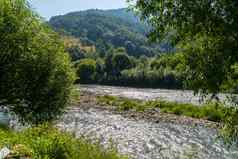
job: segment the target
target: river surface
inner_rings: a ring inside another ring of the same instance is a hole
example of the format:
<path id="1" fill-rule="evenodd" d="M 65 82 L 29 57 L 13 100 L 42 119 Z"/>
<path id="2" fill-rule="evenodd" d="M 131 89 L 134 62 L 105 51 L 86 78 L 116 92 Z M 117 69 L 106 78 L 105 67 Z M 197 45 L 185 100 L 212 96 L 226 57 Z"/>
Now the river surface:
<path id="1" fill-rule="evenodd" d="M 137 159 L 215 159 L 238 159 L 238 149 L 234 147 L 228 149 L 218 138 L 218 130 L 199 125 L 191 125 L 172 123 L 162 121 L 156 122 L 145 120 L 138 120 L 125 117 L 119 114 L 116 114 L 108 110 L 100 109 L 94 107 L 90 107 L 86 109 L 78 108 L 73 108 L 66 113 L 58 124 L 60 128 L 74 133 L 79 137 L 82 135 L 94 140 L 98 140 L 102 145 L 106 147 L 112 143 L 117 147 L 120 153 L 125 154 Z M 168 90 L 156 89 L 142 89 L 122 87 L 117 87 L 93 85 L 81 85 L 80 89 L 83 93 L 84 91 L 98 95 L 112 95 L 145 100 L 160 99 L 179 102 L 199 104 L 199 97 L 193 95 L 193 93 L 189 91 Z"/>
<path id="2" fill-rule="evenodd" d="M 82 92 L 84 91 L 92 93 L 96 95 L 108 95 L 119 96 L 129 98 L 144 100 L 153 100 L 157 99 L 174 102 L 185 103 L 191 103 L 197 105 L 203 103 L 202 97 L 198 95 L 194 95 L 193 91 L 183 90 L 178 90 L 158 89 L 140 88 L 120 87 L 112 86 L 92 85 L 80 85 L 79 87 Z M 219 94 L 218 96 L 220 100 L 225 102 L 225 101 L 227 94 Z"/>
<path id="3" fill-rule="evenodd" d="M 112 143 L 115 145 L 120 153 L 128 155 L 136 159 L 238 159 L 238 149 L 236 148 L 227 149 L 217 137 L 217 129 L 207 128 L 200 126 L 195 126 L 162 122 L 152 122 L 141 120 L 130 119 L 126 118 L 121 115 L 112 113 L 110 111 L 93 108 L 85 109 L 74 108 L 69 111 L 57 125 L 62 129 L 70 132 L 74 132 L 77 137 L 84 136 L 93 140 L 94 141 L 99 141 L 102 145 L 106 147 Z"/>

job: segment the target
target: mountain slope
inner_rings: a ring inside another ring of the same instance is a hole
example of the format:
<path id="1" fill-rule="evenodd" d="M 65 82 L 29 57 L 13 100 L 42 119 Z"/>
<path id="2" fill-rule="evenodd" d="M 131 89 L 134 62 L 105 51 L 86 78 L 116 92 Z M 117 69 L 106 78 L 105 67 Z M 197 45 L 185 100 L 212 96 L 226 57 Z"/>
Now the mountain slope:
<path id="1" fill-rule="evenodd" d="M 113 9 L 109 10 L 105 10 L 101 13 L 108 15 L 108 16 L 112 16 L 120 18 L 130 23 L 133 23 L 136 27 L 140 32 L 145 33 L 149 32 L 149 28 L 146 24 L 141 22 L 138 16 L 134 15 L 136 14 L 132 12 L 125 8 L 120 8 L 122 9 Z"/>
<path id="2" fill-rule="evenodd" d="M 52 17 L 49 22 L 52 27 L 56 30 L 75 37 L 80 39 L 83 43 L 96 46 L 98 52 L 104 53 L 111 47 L 125 47 L 129 55 L 138 56 L 144 55 L 148 56 L 152 56 L 157 53 L 157 48 L 148 44 L 147 42 L 146 33 L 149 27 L 139 21 L 139 18 L 135 16 L 132 12 L 129 12 L 125 9 L 118 9 L 116 10 L 91 10 L 76 12 L 69 13 L 65 15 L 60 16 Z"/>

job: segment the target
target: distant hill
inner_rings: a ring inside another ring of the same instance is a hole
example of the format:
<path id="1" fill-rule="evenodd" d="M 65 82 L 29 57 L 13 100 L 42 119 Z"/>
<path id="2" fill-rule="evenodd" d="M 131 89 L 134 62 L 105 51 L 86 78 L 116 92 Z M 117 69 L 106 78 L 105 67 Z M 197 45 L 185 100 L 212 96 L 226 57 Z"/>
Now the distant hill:
<path id="1" fill-rule="evenodd" d="M 125 8 L 120 8 L 122 9 L 118 9 L 106 10 L 102 11 L 102 15 L 103 14 L 110 16 L 114 16 L 122 19 L 130 23 L 131 23 L 135 24 L 136 28 L 139 31 L 143 33 L 145 33 L 149 32 L 149 26 L 142 22 L 141 21 L 139 17 L 134 13 Z"/>
<path id="2" fill-rule="evenodd" d="M 131 12 L 126 9 L 104 10 L 93 9 L 89 10 L 69 13 L 65 15 L 57 16 L 50 18 L 49 24 L 57 31 L 65 34 L 66 35 L 73 36 L 80 39 L 83 44 L 96 46 L 98 52 L 104 53 L 111 47 L 117 48 L 118 47 L 125 47 L 129 55 L 136 56 L 146 55 L 147 56 L 153 56 L 158 53 L 158 45 L 150 45 L 147 41 L 146 33 L 149 31 L 149 27 L 144 23 L 140 22 L 139 18 L 137 17 Z"/>

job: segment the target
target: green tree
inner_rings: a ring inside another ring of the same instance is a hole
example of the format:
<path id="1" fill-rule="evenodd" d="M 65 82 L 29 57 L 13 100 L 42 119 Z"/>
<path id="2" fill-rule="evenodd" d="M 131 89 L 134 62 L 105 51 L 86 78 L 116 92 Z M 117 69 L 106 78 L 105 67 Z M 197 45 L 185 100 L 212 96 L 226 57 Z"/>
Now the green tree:
<path id="1" fill-rule="evenodd" d="M 151 24 L 153 29 L 150 35 L 150 40 L 158 40 L 170 37 L 169 38 L 173 43 L 179 45 L 179 50 L 184 53 L 185 63 L 189 75 L 187 79 L 188 83 L 196 92 L 211 93 L 217 93 L 222 90 L 222 86 L 227 83 L 234 71 L 233 67 L 238 61 L 238 9 L 237 11 L 238 1 L 234 0 L 189 0 L 191 1 L 183 0 L 150 0 L 152 1 L 137 0 L 136 7 L 140 12 L 141 16 Z"/>
<path id="2" fill-rule="evenodd" d="M 70 48 L 66 48 L 66 50 L 69 54 L 73 62 L 74 61 L 75 61 L 85 58 L 85 54 L 86 54 L 84 50 L 83 50 L 78 47 L 72 47 Z"/>
<path id="3" fill-rule="evenodd" d="M 112 59 L 113 69 L 115 70 L 117 78 L 121 75 L 121 71 L 125 70 L 126 69 L 130 69 L 132 66 L 132 64 L 130 60 L 129 56 L 124 53 L 117 53 L 119 54 L 114 54 L 113 58 Z"/>
<path id="4" fill-rule="evenodd" d="M 105 71 L 107 75 L 107 79 L 108 78 L 111 76 L 113 76 L 113 66 L 112 61 L 113 53 L 111 52 L 109 52 L 105 58 Z M 109 50 L 112 51 L 112 49 Z"/>
<path id="5" fill-rule="evenodd" d="M 64 51 L 63 44 L 57 39 L 60 39 L 53 31 L 46 26 L 34 12 L 33 13 L 25 0 L 1 0 L 0 3 L 0 106 L 4 106 L 17 115 L 22 122 L 27 122 L 36 124 L 47 121 L 50 121 L 62 114 L 69 101 L 71 92 L 72 85 L 74 81 L 74 73 L 71 66 L 69 57 Z"/>
<path id="6" fill-rule="evenodd" d="M 96 61 L 96 74 L 95 79 L 99 84 L 105 77 L 105 63 L 104 59 L 100 58 L 99 57 Z"/>
<path id="7" fill-rule="evenodd" d="M 81 60 L 77 63 L 76 64 L 77 72 L 79 79 L 80 82 L 85 83 L 89 83 L 93 81 L 96 73 L 96 61 L 92 59 L 83 59 Z"/>

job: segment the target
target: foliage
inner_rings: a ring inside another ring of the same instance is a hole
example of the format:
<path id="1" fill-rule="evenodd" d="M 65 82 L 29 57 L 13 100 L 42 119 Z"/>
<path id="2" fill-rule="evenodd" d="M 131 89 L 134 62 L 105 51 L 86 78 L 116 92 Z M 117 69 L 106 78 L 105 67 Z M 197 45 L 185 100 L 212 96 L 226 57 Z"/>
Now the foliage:
<path id="1" fill-rule="evenodd" d="M 98 103 L 103 105 L 112 106 L 116 106 L 119 110 L 124 111 L 130 110 L 133 109 L 137 111 L 145 111 L 149 109 L 155 108 L 159 108 L 161 112 L 165 113 L 169 113 L 178 115 L 192 117 L 192 118 L 205 119 L 210 121 L 219 122 L 223 122 L 226 120 L 230 120 L 228 119 L 232 116 L 237 116 L 238 114 L 238 113 L 235 109 L 223 106 L 222 104 L 214 103 L 208 103 L 201 106 L 198 106 L 190 104 L 186 104 L 171 102 L 162 101 L 158 100 L 152 101 L 144 101 L 119 97 L 109 96 L 98 96 L 97 99 Z"/>
<path id="2" fill-rule="evenodd" d="M 226 140 L 224 140 L 225 142 L 231 145 L 234 144 L 238 145 L 238 137 L 237 139 L 238 133 L 238 120 L 237 116 L 238 112 L 238 109 L 233 108 L 231 112 L 226 114 L 225 122 L 225 126 L 222 128 L 221 133 L 221 137 Z"/>
<path id="3" fill-rule="evenodd" d="M 64 52 L 64 48 L 58 36 L 47 27 L 34 12 L 32 12 L 25 0 L 17 0 L 13 1 L 5 0 L 1 0 L 0 3 L 0 72 L 0 105 L 6 106 L 19 117 L 22 121 L 33 123 L 40 123 L 46 121 L 50 121 L 62 114 L 70 98 L 71 88 L 74 81 L 74 73 L 72 69 L 68 55 Z"/>
<path id="4" fill-rule="evenodd" d="M 79 79 L 79 82 L 88 83 L 96 83 L 103 84 L 118 85 L 140 87 L 165 88 L 173 89 L 176 88 L 183 88 L 183 83 L 186 75 L 183 70 L 185 68 L 181 64 L 183 60 L 181 54 L 169 54 L 157 57 L 152 58 L 142 57 L 139 60 L 131 56 L 128 56 L 123 48 L 119 48 L 117 49 L 110 49 L 105 58 L 96 58 L 96 72 L 94 80 L 87 79 L 83 81 Z M 80 63 L 79 61 L 75 63 Z"/>
<path id="5" fill-rule="evenodd" d="M 136 67 L 133 68 L 128 70 L 124 70 L 122 73 L 122 79 L 123 81 L 127 81 L 128 85 L 138 86 L 149 87 L 170 88 L 183 88 L 183 84 L 185 73 L 184 75 L 183 70 L 180 64 L 182 60 L 182 59 L 179 54 L 175 54 L 171 55 L 167 55 L 161 56 L 157 58 L 149 58 L 151 59 L 144 58 L 140 59 L 136 64 Z"/>
<path id="6" fill-rule="evenodd" d="M 52 17 L 49 22 L 52 27 L 57 31 L 64 30 L 65 34 L 71 35 L 77 38 L 81 39 L 82 42 L 86 42 L 91 44 L 95 46 L 101 57 L 105 57 L 105 52 L 110 49 L 111 45 L 115 48 L 121 47 L 125 48 L 127 53 L 132 56 L 138 57 L 142 55 L 151 56 L 157 54 L 157 50 L 160 49 L 160 45 L 151 45 L 147 43 L 146 33 L 148 32 L 148 25 L 144 24 L 131 12 L 126 9 L 120 9 L 116 10 L 90 10 L 78 12 L 69 13 L 65 15 L 60 16 Z"/>
<path id="7" fill-rule="evenodd" d="M 131 68 L 132 65 L 130 60 L 128 56 L 124 53 L 119 53 L 121 54 L 114 54 L 114 56 L 112 58 L 113 69 L 116 71 L 117 76 L 120 76 L 121 71 L 123 71 L 123 70 Z"/>
<path id="8" fill-rule="evenodd" d="M 45 125 L 36 127 L 30 128 L 20 132 L 14 132 L 0 129 L 0 148 L 7 146 L 13 151 L 11 155 L 15 158 L 25 157 L 29 157 L 33 159 L 126 159 L 126 157 L 119 155 L 114 148 L 110 148 L 106 150 L 102 148 L 100 144 L 93 144 L 83 138 L 76 139 L 71 135 L 67 133 L 62 132 L 55 128 Z"/>
<path id="9" fill-rule="evenodd" d="M 79 79 L 79 81 L 83 83 L 88 82 L 92 82 L 94 80 L 96 71 L 96 61 L 92 59 L 83 59 L 79 61 L 76 64 L 77 72 Z"/>
<path id="10" fill-rule="evenodd" d="M 148 1 L 138 0 L 135 7 L 140 11 L 142 18 L 146 19 L 152 26 L 153 30 L 150 35 L 151 39 L 155 41 L 158 37 L 162 39 L 169 36 L 174 43 L 180 45 L 180 49 L 185 55 L 185 61 L 189 74 L 187 81 L 191 88 L 197 92 L 201 91 L 204 93 L 217 93 L 222 90 L 223 85 L 227 83 L 228 79 L 232 77 L 229 75 L 234 73 L 232 68 L 238 60 L 238 42 L 237 40 L 238 36 L 237 32 L 238 20 L 238 13 L 237 8 L 238 4 L 236 0 L 216 0 L 212 1 L 196 0 L 188 1 L 184 0 L 180 1 L 176 0 L 175 1 L 165 0 L 154 0 Z"/>
<path id="11" fill-rule="evenodd" d="M 84 44 L 83 42 L 78 39 L 71 36 L 69 36 L 61 35 L 62 39 L 63 39 L 66 52 L 68 52 L 71 57 L 72 61 L 76 61 L 82 59 L 82 58 L 86 58 L 87 54 L 94 53 L 96 52 L 95 46 L 91 45 Z"/>
<path id="12" fill-rule="evenodd" d="M 235 94 L 238 94 L 238 63 L 234 64 L 236 65 L 233 65 L 231 69 L 233 70 L 231 72 L 233 73 L 229 73 L 227 82 L 226 83 L 222 85 L 222 89 L 225 90 L 229 90 L 227 91 Z M 237 104 L 238 102 L 238 101 L 236 102 Z"/>

